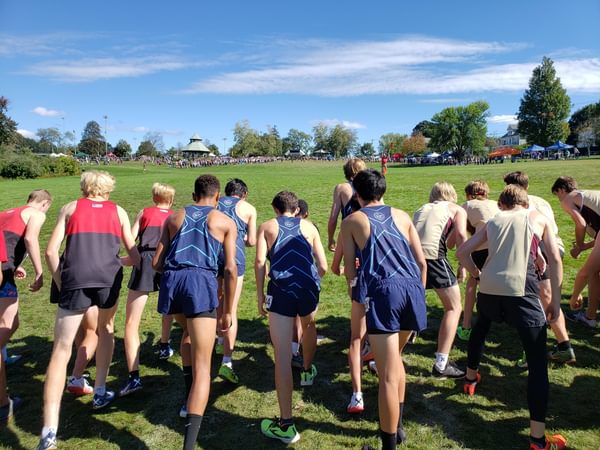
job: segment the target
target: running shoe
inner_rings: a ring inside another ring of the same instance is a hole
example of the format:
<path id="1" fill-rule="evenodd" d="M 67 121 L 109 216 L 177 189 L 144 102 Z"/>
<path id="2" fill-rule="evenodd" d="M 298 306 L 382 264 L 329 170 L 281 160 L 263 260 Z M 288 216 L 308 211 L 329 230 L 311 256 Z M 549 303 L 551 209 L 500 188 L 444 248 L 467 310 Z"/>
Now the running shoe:
<path id="1" fill-rule="evenodd" d="M 460 378 L 464 377 L 465 373 L 464 371 L 457 367 L 455 363 L 449 360 L 446 365 L 444 369 L 440 371 L 434 363 L 431 373 L 433 377 L 437 378 L 442 380 L 450 378 Z"/>
<path id="2" fill-rule="evenodd" d="M 301 386 L 312 386 L 315 378 L 317 374 L 317 370 L 316 365 L 312 364 L 310 369 L 307 371 L 303 369 L 301 375 L 301 383 L 300 381 Z"/>
<path id="3" fill-rule="evenodd" d="M 556 344 L 553 349 L 548 354 L 549 360 L 566 364 L 575 364 L 576 360 L 575 354 L 573 348 L 571 347 L 565 350 L 560 350 Z"/>
<path id="4" fill-rule="evenodd" d="M 303 367 L 303 356 L 299 353 L 292 355 L 291 364 L 293 368 L 302 369 Z"/>
<path id="5" fill-rule="evenodd" d="M 56 434 L 52 432 L 51 432 L 42 438 L 41 438 L 35 450 L 58 450 Z"/>
<path id="6" fill-rule="evenodd" d="M 88 381 L 88 377 L 84 375 L 80 379 L 73 376 L 69 376 L 67 382 L 66 391 L 73 394 L 78 396 L 89 395 L 93 393 L 93 388 Z"/>
<path id="7" fill-rule="evenodd" d="M 347 407 L 347 411 L 348 413 L 353 414 L 362 413 L 364 410 L 364 401 L 362 397 L 363 396 L 356 396 L 354 393 L 351 398 L 350 402 Z"/>
<path id="8" fill-rule="evenodd" d="M 222 364 L 219 369 L 218 374 L 218 376 L 224 380 L 234 384 L 238 384 L 239 383 L 239 379 L 237 375 L 232 368 L 225 364 Z"/>
<path id="9" fill-rule="evenodd" d="M 167 347 L 159 348 L 158 355 L 159 360 L 168 360 L 174 354 L 174 350 L 170 347 L 170 345 L 165 346 Z"/>
<path id="10" fill-rule="evenodd" d="M 101 409 L 109 405 L 115 398 L 115 392 L 107 390 L 104 395 L 94 394 L 92 405 L 92 408 L 95 410 Z"/>
<path id="11" fill-rule="evenodd" d="M 465 381 L 463 387 L 463 392 L 468 395 L 471 396 L 475 395 L 475 391 L 477 386 L 481 381 L 481 376 L 479 372 L 477 372 L 476 377 L 476 379 L 472 381 L 468 380 L 465 377 Z"/>
<path id="12" fill-rule="evenodd" d="M 215 345 L 215 354 L 219 355 L 223 355 L 224 353 L 224 344 L 222 343 L 218 343 L 218 341 Z"/>
<path id="13" fill-rule="evenodd" d="M 598 323 L 596 319 L 589 319 L 583 310 L 578 310 L 574 311 L 572 310 L 565 313 L 566 318 L 571 321 L 580 323 L 589 328 L 596 329 Z"/>
<path id="14" fill-rule="evenodd" d="M 518 367 L 522 369 L 528 369 L 528 365 L 525 351 L 523 351 L 521 357 L 517 359 L 516 363 L 514 364 Z"/>
<path id="15" fill-rule="evenodd" d="M 407 436 L 406 433 L 403 428 L 398 428 L 397 431 L 396 436 L 397 434 L 397 444 L 401 444 L 405 442 L 407 440 Z"/>
<path id="16" fill-rule="evenodd" d="M 187 418 L 187 405 L 185 404 L 183 404 L 179 411 L 179 416 L 182 418 Z"/>
<path id="17" fill-rule="evenodd" d="M 470 337 L 472 328 L 463 328 L 460 324 L 457 328 L 457 332 L 456 333 L 459 339 L 463 341 L 468 341 Z"/>
<path id="18" fill-rule="evenodd" d="M 558 434 L 554 435 L 546 434 L 545 436 L 546 440 L 546 444 L 543 448 L 534 443 L 530 442 L 530 450 L 561 450 L 566 448 L 567 441 L 562 435 Z"/>
<path id="19" fill-rule="evenodd" d="M 0 407 L 0 423 L 5 423 L 14 415 L 14 411 L 20 407 L 23 402 L 21 398 L 15 396 L 13 397 L 9 397 L 9 401 L 7 405 Z"/>
<path id="20" fill-rule="evenodd" d="M 300 439 L 300 435 L 297 430 L 294 424 L 289 425 L 285 431 L 280 425 L 280 422 L 276 420 L 264 419 L 261 422 L 261 432 L 266 436 L 270 438 L 277 439 L 286 444 L 291 444 L 296 442 Z"/>
<path id="21" fill-rule="evenodd" d="M 126 396 L 135 392 L 143 389 L 143 386 L 140 378 L 138 377 L 136 378 L 128 378 L 128 380 L 124 386 L 123 386 L 119 392 L 119 396 L 122 397 Z"/>

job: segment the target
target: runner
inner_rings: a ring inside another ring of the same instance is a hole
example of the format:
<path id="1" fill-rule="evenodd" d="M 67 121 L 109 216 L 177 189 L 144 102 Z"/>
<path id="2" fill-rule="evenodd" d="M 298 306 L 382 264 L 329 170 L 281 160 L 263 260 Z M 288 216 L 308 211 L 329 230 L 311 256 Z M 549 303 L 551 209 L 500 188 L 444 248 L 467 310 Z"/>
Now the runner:
<path id="1" fill-rule="evenodd" d="M 396 444 L 407 440 L 402 421 L 405 393 L 405 373 L 401 353 L 413 332 L 423 330 L 426 326 L 425 284 L 426 264 L 417 232 L 406 212 L 383 205 L 383 199 L 386 189 L 386 179 L 377 171 L 366 170 L 357 174 L 354 181 L 361 209 L 344 220 L 341 229 L 344 252 L 344 272 L 349 285 L 350 299 L 364 298 L 367 328 L 379 374 L 379 419 L 382 448 L 386 450 L 396 449 Z M 355 265 L 355 254 L 359 257 L 361 270 L 357 272 Z"/>
<path id="2" fill-rule="evenodd" d="M 15 272 L 27 254 L 30 256 L 35 273 L 34 281 L 29 286 L 30 292 L 37 292 L 43 285 L 43 270 L 39 246 L 39 233 L 46 218 L 45 214 L 51 205 L 53 199 L 47 190 L 35 190 L 30 193 L 26 205 L 0 212 L 0 228 L 2 232 L 4 243 L 2 247 L 6 254 L 6 261 L 2 263 L 2 280 L 0 284 L 0 349 L 5 347 L 19 325 L 18 310 L 19 296 L 15 280 Z M 10 418 L 23 401 L 17 396 L 9 397 L 7 389 L 6 372 L 6 366 L 3 353 L 0 357 L 0 422 L 4 422 Z"/>
<path id="3" fill-rule="evenodd" d="M 195 182 L 193 198 L 194 203 L 167 217 L 153 261 L 154 270 L 162 273 L 158 305 L 158 312 L 162 314 L 174 314 L 184 331 L 181 343 L 181 351 L 187 403 L 180 413 L 186 415 L 184 450 L 195 449 L 210 390 L 211 355 L 216 337 L 218 296 L 217 274 L 219 253 L 224 250 L 224 303 L 221 323 L 225 332 L 231 325 L 231 309 L 236 288 L 237 270 L 235 259 L 237 230 L 235 223 L 228 217 L 216 209 L 219 200 L 220 184 L 218 179 L 211 175 L 200 175 Z"/>
<path id="4" fill-rule="evenodd" d="M 311 386 L 317 374 L 317 370 L 313 362 L 317 341 L 315 318 L 319 299 L 320 279 L 327 271 L 327 262 L 317 229 L 311 222 L 294 216 L 298 208 L 298 199 L 294 193 L 285 191 L 277 193 L 271 204 L 277 217 L 262 224 L 258 231 L 255 271 L 257 289 L 258 309 L 260 315 L 269 317 L 269 328 L 275 354 L 275 382 L 280 412 L 280 420 L 264 419 L 261 423 L 261 431 L 265 436 L 279 440 L 287 444 L 297 442 L 300 438 L 292 419 L 292 397 L 293 385 L 291 365 L 291 349 L 294 321 L 296 316 L 300 316 L 303 330 L 303 369 L 301 375 L 301 386 Z M 269 280 L 266 297 L 264 291 L 267 258 L 270 262 Z"/>
<path id="5" fill-rule="evenodd" d="M 139 254 L 130 230 L 130 223 L 126 212 L 119 206 L 109 200 L 110 193 L 114 190 L 115 178 L 103 171 L 86 171 L 81 176 L 80 187 L 84 197 L 66 204 L 60 211 L 56 225 L 48 243 L 46 254 L 48 266 L 59 293 L 52 301 L 58 302 L 54 333 L 54 345 L 48 366 L 44 385 L 43 424 L 38 450 L 55 449 L 59 420 L 60 404 L 64 387 L 67 365 L 71 356 L 73 343 L 85 313 L 92 306 L 98 306 L 98 345 L 96 353 L 96 375 L 92 408 L 96 410 L 107 406 L 114 400 L 115 392 L 107 390 L 105 385 L 114 348 L 114 321 L 123 273 L 122 265 L 133 265 L 139 263 Z M 121 241 L 127 251 L 128 257 L 119 258 Z M 66 236 L 66 244 L 63 255 L 59 259 L 59 251 Z"/>
<path id="6" fill-rule="evenodd" d="M 218 331 L 218 338 L 216 349 L 216 354 L 223 354 L 222 362 L 218 373 L 221 378 L 235 384 L 239 382 L 238 375 L 233 371 L 232 357 L 238 329 L 237 309 L 241 295 L 246 265 L 245 247 L 252 247 L 256 245 L 256 208 L 246 201 L 248 194 L 248 186 L 240 179 L 234 178 L 225 185 L 225 197 L 220 198 L 218 208 L 235 222 L 237 229 L 236 254 L 237 273 L 238 277 L 231 312 L 232 325 L 224 332 Z M 223 308 L 221 301 L 218 308 L 218 316 L 217 323 L 219 323 Z M 219 273 L 219 283 L 222 287 L 222 263 L 220 260 Z M 219 330 L 223 328 L 219 326 Z"/>
<path id="7" fill-rule="evenodd" d="M 478 295 L 478 318 L 471 334 L 468 349 L 468 366 L 463 391 L 469 395 L 474 395 L 481 376 L 478 370 L 486 338 L 492 323 L 505 321 L 517 330 L 525 350 L 529 370 L 527 396 L 530 414 L 530 446 L 531 450 L 548 449 L 560 450 L 566 447 L 566 440 L 561 435 L 545 436 L 545 422 L 549 388 L 546 347 L 546 322 L 552 323 L 559 317 L 560 305 L 560 287 L 562 280 L 562 263 L 551 224 L 542 213 L 529 209 L 527 192 L 519 186 L 507 185 L 501 194 L 499 200 L 500 212 L 458 250 L 457 255 L 460 261 L 473 277 L 480 280 L 480 291 Z M 539 286 L 535 263 L 540 241 L 544 243 L 548 264 L 552 298 L 550 304 L 543 308 L 539 296 Z M 470 255 L 480 246 L 487 243 L 489 250 L 488 260 L 480 272 Z"/>
<path id="8" fill-rule="evenodd" d="M 139 357 L 140 349 L 139 326 L 149 293 L 158 291 L 160 283 L 160 275 L 152 269 L 152 262 L 160 237 L 162 225 L 173 212 L 170 208 L 174 202 L 175 189 L 171 186 L 155 182 L 152 187 L 152 195 L 154 206 L 142 209 L 134 221 L 131 231 L 133 237 L 139 241 L 137 247 L 141 258 L 140 265 L 133 268 L 128 286 L 129 290 L 127 299 L 124 340 L 125 353 L 128 370 L 128 379 L 119 392 L 119 396 L 126 396 L 143 388 L 139 372 Z M 168 340 L 162 342 L 163 326 L 162 322 L 167 322 L 169 329 L 171 324 L 171 317 L 163 314 L 161 324 L 161 340 L 159 350 L 159 359 L 168 359 L 172 353 Z"/>
<path id="9" fill-rule="evenodd" d="M 456 277 L 446 257 L 448 248 L 459 247 L 466 239 L 466 229 L 467 215 L 464 209 L 455 204 L 457 197 L 454 187 L 446 182 L 438 182 L 433 186 L 429 198 L 429 202 L 415 212 L 413 219 L 427 262 L 426 288 L 435 290 L 442 303 L 444 311 L 438 334 L 438 343 L 435 362 L 432 368 L 432 376 L 442 379 L 449 378 L 460 378 L 464 376 L 464 371 L 458 368 L 455 363 L 449 360 L 449 354 L 451 350 L 461 313 L 461 297 Z"/>

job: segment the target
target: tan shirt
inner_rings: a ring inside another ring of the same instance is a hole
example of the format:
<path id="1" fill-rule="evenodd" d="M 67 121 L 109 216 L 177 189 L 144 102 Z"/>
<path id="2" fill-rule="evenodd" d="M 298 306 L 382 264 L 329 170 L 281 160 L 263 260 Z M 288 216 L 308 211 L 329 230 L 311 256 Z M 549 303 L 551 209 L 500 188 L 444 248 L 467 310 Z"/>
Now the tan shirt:
<path id="1" fill-rule="evenodd" d="M 483 228 L 487 222 L 499 212 L 499 209 L 496 201 L 485 199 L 474 199 L 466 202 L 463 206 L 467 214 L 468 223 L 474 228 L 476 232 Z M 489 248 L 487 244 L 483 244 L 477 248 L 477 251 Z"/>
<path id="2" fill-rule="evenodd" d="M 561 255 L 564 254 L 564 244 L 562 240 L 559 235 L 558 227 L 556 223 L 554 214 L 551 205 L 544 199 L 540 197 L 534 195 L 528 194 L 529 204 L 529 209 L 538 211 L 547 218 L 550 223 L 551 227 L 553 233 L 556 238 L 556 242 L 558 247 Z"/>
<path id="3" fill-rule="evenodd" d="M 443 201 L 428 203 L 424 205 L 416 211 L 413 217 L 413 222 L 419 236 L 424 255 L 426 259 L 440 259 L 440 246 L 444 244 L 447 237 L 443 234 L 447 231 L 448 224 L 451 219 L 451 212 L 449 208 L 449 202 Z M 445 246 L 443 250 L 445 253 Z"/>

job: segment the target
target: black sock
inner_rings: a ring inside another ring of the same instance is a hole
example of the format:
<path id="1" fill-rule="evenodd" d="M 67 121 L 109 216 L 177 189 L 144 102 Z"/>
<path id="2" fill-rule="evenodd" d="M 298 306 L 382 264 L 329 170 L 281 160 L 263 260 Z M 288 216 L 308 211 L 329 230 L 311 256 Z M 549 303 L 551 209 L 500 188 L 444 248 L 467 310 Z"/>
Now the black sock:
<path id="1" fill-rule="evenodd" d="M 185 428 L 184 446 L 183 447 L 184 450 L 195 450 L 196 448 L 197 439 L 202 422 L 203 416 L 199 415 L 192 414 L 188 414 L 187 416 Z"/>
<path id="2" fill-rule="evenodd" d="M 191 389 L 193 381 L 193 377 L 192 366 L 183 366 L 183 370 L 185 389 L 185 395 L 186 403 Z"/>
<path id="3" fill-rule="evenodd" d="M 546 441 L 545 436 L 539 437 L 541 438 L 536 438 L 532 436 L 530 436 L 530 442 L 535 444 L 539 446 L 537 447 L 544 448 L 546 445 Z"/>
<path id="4" fill-rule="evenodd" d="M 283 431 L 287 431 L 288 427 L 292 425 L 293 425 L 293 419 L 291 418 L 287 418 L 289 419 L 280 419 L 280 427 Z"/>
<path id="5" fill-rule="evenodd" d="M 382 443 L 382 450 L 394 450 L 396 449 L 397 439 L 396 433 L 387 433 L 382 430 L 380 430 L 380 435 Z"/>
<path id="6" fill-rule="evenodd" d="M 403 411 L 404 403 L 402 402 L 400 403 L 399 404 L 399 418 L 397 430 L 397 443 L 400 444 L 406 440 L 406 434 L 403 428 Z"/>
<path id="7" fill-rule="evenodd" d="M 168 341 L 164 343 L 162 342 L 159 343 L 159 348 L 162 350 L 166 350 L 169 346 L 169 342 Z"/>
<path id="8" fill-rule="evenodd" d="M 129 371 L 129 378 L 131 379 L 135 379 L 139 378 L 139 370 Z"/>
<path id="9" fill-rule="evenodd" d="M 568 350 L 571 348 L 571 344 L 569 340 L 562 342 L 557 345 L 558 350 L 563 351 Z"/>

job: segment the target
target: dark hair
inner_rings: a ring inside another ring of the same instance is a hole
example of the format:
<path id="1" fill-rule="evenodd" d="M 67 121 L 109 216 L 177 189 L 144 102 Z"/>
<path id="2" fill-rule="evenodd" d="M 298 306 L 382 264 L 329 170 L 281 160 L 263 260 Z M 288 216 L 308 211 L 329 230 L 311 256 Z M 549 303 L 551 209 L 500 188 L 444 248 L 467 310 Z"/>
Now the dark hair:
<path id="1" fill-rule="evenodd" d="M 246 184 L 243 180 L 237 178 L 233 178 L 226 184 L 225 189 L 225 195 L 230 196 L 237 196 L 242 197 L 248 194 L 248 188 Z"/>
<path id="2" fill-rule="evenodd" d="M 506 185 L 514 184 L 519 186 L 526 190 L 528 189 L 529 179 L 527 174 L 520 171 L 517 171 L 506 174 L 503 179 Z"/>
<path id="3" fill-rule="evenodd" d="M 274 197 L 271 204 L 278 212 L 282 213 L 289 212 L 294 213 L 298 206 L 298 199 L 295 193 L 287 191 L 281 191 Z"/>
<path id="4" fill-rule="evenodd" d="M 309 212 L 309 208 L 308 203 L 304 200 L 299 198 L 298 203 L 298 209 L 299 209 L 296 215 L 298 217 L 305 218 L 308 216 Z"/>
<path id="5" fill-rule="evenodd" d="M 195 196 L 199 199 L 210 197 L 214 195 L 220 191 L 220 184 L 219 179 L 212 175 L 207 174 L 199 176 L 195 181 L 194 192 Z"/>
<path id="6" fill-rule="evenodd" d="M 559 189 L 563 189 L 565 192 L 569 193 L 577 189 L 577 183 L 575 179 L 571 177 L 567 176 L 561 176 L 553 183 L 551 190 L 552 193 L 556 193 Z"/>
<path id="7" fill-rule="evenodd" d="M 373 200 L 377 201 L 382 198 L 386 190 L 386 182 L 385 178 L 379 171 L 372 169 L 367 169 L 357 173 L 353 180 L 353 186 L 359 196 L 363 200 L 368 202 Z"/>
<path id="8" fill-rule="evenodd" d="M 528 208 L 529 206 L 527 191 L 523 188 L 517 184 L 508 184 L 501 193 L 498 200 L 498 205 L 503 205 L 510 209 L 517 205 L 523 206 L 524 208 Z"/>

